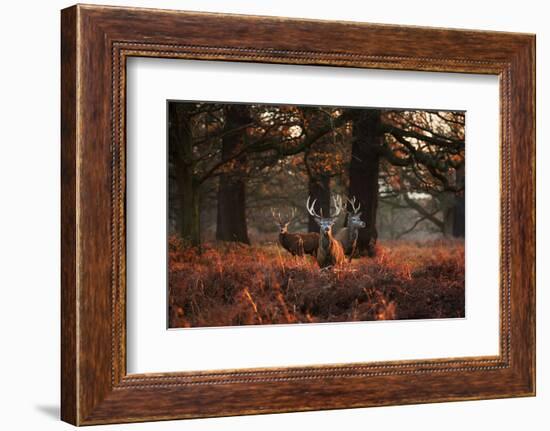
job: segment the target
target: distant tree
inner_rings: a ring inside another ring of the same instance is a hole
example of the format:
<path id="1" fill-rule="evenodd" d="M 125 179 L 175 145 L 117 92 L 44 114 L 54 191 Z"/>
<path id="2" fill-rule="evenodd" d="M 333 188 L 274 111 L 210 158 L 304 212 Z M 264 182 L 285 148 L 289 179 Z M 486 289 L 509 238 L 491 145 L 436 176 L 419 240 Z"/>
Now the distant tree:
<path id="1" fill-rule="evenodd" d="M 192 125 L 194 113 L 193 106 L 171 103 L 168 105 L 169 125 L 169 138 L 171 145 L 169 145 L 170 184 L 169 193 L 173 198 L 176 229 L 181 237 L 190 242 L 191 246 L 200 244 L 199 192 L 198 187 L 199 180 L 195 174 L 195 163 L 193 157 L 193 146 Z"/>
<path id="2" fill-rule="evenodd" d="M 171 219 L 179 236 L 193 245 L 200 245 L 200 198 L 204 183 L 215 178 L 219 178 L 217 198 L 217 239 L 248 243 L 246 216 L 246 184 L 251 177 L 262 174 L 262 170 L 275 165 L 285 158 L 300 154 L 332 131 L 334 126 L 329 122 L 316 130 L 306 130 L 304 126 L 301 108 L 291 106 L 218 104 L 170 102 L 169 107 L 169 133 L 170 195 L 175 201 L 171 207 Z"/>
<path id="3" fill-rule="evenodd" d="M 361 206 L 363 218 L 366 222 L 366 228 L 360 229 L 357 244 L 358 252 L 365 252 L 370 256 L 375 255 L 375 246 L 378 236 L 376 225 L 376 219 L 378 204 L 380 150 L 384 145 L 384 137 L 381 131 L 381 110 L 358 110 L 354 112 L 353 127 L 353 139 L 349 175 L 349 195 L 355 197 Z"/>
<path id="4" fill-rule="evenodd" d="M 411 197 L 407 194 L 414 190 L 447 193 L 453 198 L 452 210 L 457 226 L 450 229 L 458 234 L 464 231 L 460 229 L 460 198 L 463 204 L 464 183 L 463 179 L 464 153 L 464 114 L 435 111 L 382 110 L 371 109 L 369 110 L 354 110 L 352 154 L 350 164 L 350 175 L 349 194 L 356 197 L 363 206 L 367 228 L 360 231 L 358 241 L 358 250 L 371 256 L 375 254 L 375 246 L 378 235 L 376 228 L 377 207 L 381 182 L 381 161 L 399 168 L 394 170 L 400 174 L 404 171 L 412 173 L 418 188 L 408 187 L 398 181 L 393 183 L 399 184 L 405 200 Z M 414 206 L 414 200 L 408 199 L 408 204 Z"/>
<path id="5" fill-rule="evenodd" d="M 216 237 L 221 240 L 249 243 L 246 210 L 250 201 L 257 205 L 256 196 L 264 196 L 263 203 L 298 207 L 305 217 L 303 203 L 294 201 L 300 193 L 317 199 L 316 210 L 329 213 L 331 188 L 345 186 L 349 197 L 354 196 L 360 202 L 367 227 L 359 231 L 358 252 L 373 256 L 378 235 L 376 228 L 379 199 L 390 199 L 415 211 L 419 215 L 400 235 L 413 230 L 420 223 L 431 222 L 447 235 L 464 236 L 464 114 L 455 112 L 260 105 L 250 105 L 171 102 L 169 108 L 170 222 L 177 234 L 193 245 L 199 245 L 201 237 L 201 199 L 216 203 Z M 271 183 L 274 177 L 278 178 L 276 194 L 256 185 Z M 265 198 L 266 194 L 279 196 L 277 202 Z M 428 194 L 431 200 L 414 198 Z M 298 194 L 296 184 L 305 184 Z"/>
<path id="6" fill-rule="evenodd" d="M 248 146 L 247 127 L 251 126 L 252 121 L 248 105 L 228 104 L 223 109 L 225 121 L 222 141 L 221 160 L 226 164 L 220 168 L 217 204 L 217 227 L 216 236 L 217 240 L 239 242 L 249 244 L 246 216 L 246 178 L 248 167 L 247 152 L 242 150 Z"/>
<path id="7" fill-rule="evenodd" d="M 308 179 L 308 194 L 312 202 L 316 201 L 315 209 L 325 215 L 330 213 L 331 197 L 331 179 L 342 174 L 345 167 L 343 154 L 345 150 L 342 138 L 343 134 L 341 129 L 346 127 L 346 121 L 340 110 L 334 108 L 312 107 L 302 107 L 305 121 L 304 125 L 306 137 L 311 129 L 313 131 L 321 129 L 330 131 L 321 136 L 310 144 L 304 151 L 304 163 Z M 319 232 L 319 227 L 312 215 L 308 213 L 308 232 Z"/>

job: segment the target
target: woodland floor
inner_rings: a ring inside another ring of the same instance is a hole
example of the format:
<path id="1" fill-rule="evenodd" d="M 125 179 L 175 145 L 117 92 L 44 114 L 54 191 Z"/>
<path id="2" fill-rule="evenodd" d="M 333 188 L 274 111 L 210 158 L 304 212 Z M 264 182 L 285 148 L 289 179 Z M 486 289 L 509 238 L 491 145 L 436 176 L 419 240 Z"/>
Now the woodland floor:
<path id="1" fill-rule="evenodd" d="M 197 249 L 184 248 L 178 240 L 171 238 L 169 248 L 169 324 L 170 328 L 191 327 L 357 321 L 400 319 L 420 319 L 465 317 L 464 241 L 441 241 L 425 243 L 409 241 L 383 242 L 379 244 L 377 256 L 373 258 L 361 257 L 339 270 L 320 270 L 313 257 L 294 257 L 276 244 L 253 246 L 233 244 L 203 245 L 200 253 Z"/>

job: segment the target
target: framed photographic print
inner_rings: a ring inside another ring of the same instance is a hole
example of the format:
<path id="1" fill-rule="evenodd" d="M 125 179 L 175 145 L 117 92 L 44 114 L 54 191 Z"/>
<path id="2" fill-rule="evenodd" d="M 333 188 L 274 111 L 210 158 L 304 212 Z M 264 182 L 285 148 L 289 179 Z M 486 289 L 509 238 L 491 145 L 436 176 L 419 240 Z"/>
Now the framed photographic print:
<path id="1" fill-rule="evenodd" d="M 534 35 L 79 5 L 62 10 L 62 420 L 79 425 L 525 396 L 535 395 L 535 234 Z"/>

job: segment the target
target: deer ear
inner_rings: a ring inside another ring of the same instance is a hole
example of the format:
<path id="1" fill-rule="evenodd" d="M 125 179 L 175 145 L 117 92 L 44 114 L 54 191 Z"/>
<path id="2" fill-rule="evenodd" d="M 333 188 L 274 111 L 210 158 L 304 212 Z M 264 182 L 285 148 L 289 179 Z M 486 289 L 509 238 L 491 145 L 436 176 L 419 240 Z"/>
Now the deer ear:
<path id="1" fill-rule="evenodd" d="M 362 212 L 360 212 L 356 214 L 357 216 L 361 217 Z"/>

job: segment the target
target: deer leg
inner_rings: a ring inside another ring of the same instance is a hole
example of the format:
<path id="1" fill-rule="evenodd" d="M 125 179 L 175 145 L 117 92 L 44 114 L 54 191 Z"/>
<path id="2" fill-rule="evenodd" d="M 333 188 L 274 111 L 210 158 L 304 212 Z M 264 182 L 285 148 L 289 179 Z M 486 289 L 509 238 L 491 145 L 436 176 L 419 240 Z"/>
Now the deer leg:
<path id="1" fill-rule="evenodd" d="M 302 238 L 299 238 L 298 247 L 298 255 L 300 256 L 304 256 L 305 252 L 304 251 L 304 243 Z"/>
<path id="2" fill-rule="evenodd" d="M 352 245 L 351 251 L 349 257 L 348 262 L 351 263 L 353 257 L 354 257 L 356 250 L 356 246 L 357 242 L 355 240 Z"/>

